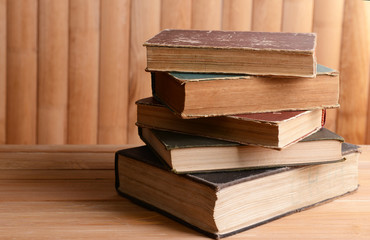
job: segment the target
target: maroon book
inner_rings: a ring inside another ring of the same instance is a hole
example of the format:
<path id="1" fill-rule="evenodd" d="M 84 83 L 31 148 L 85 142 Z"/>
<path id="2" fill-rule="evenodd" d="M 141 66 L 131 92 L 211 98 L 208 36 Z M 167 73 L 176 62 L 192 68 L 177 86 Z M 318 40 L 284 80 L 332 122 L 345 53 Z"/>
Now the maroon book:
<path id="1" fill-rule="evenodd" d="M 295 76 L 311 77 L 316 75 L 316 60 L 315 56 L 316 38 L 315 33 L 292 33 L 270 32 L 215 31 L 193 30 L 170 30 L 166 29 L 144 43 L 147 48 L 147 70 L 152 71 L 210 72 L 219 73 L 242 73 L 260 75 L 272 75 Z"/>

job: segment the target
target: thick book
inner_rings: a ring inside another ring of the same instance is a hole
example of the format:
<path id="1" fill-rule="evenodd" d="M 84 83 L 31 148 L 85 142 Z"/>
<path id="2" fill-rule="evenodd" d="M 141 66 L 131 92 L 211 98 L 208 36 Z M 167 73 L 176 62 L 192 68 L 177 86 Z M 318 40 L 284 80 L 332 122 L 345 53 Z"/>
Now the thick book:
<path id="1" fill-rule="evenodd" d="M 220 238 L 232 235 L 282 217 L 323 203 L 353 191 L 358 188 L 358 163 L 359 151 L 356 146 L 343 143 L 345 160 L 336 163 L 312 165 L 297 167 L 288 167 L 221 172 L 197 173 L 179 175 L 167 170 L 160 160 L 145 146 L 120 151 L 116 153 L 115 167 L 116 173 L 116 189 L 118 193 L 144 206 L 158 211 L 200 231 L 211 237 Z"/>
<path id="2" fill-rule="evenodd" d="M 343 160 L 341 152 L 341 145 L 344 140 L 342 137 L 324 128 L 294 144 L 280 151 L 277 151 L 273 149 L 253 146 L 243 145 L 232 142 L 209 138 L 166 131 L 144 128 L 139 128 L 139 135 L 149 148 L 161 158 L 172 171 L 179 173 L 199 172 L 229 170 L 255 168 L 261 168 L 283 166 L 293 166 L 326 163 L 330 163 Z"/>
<path id="3" fill-rule="evenodd" d="M 205 74 L 170 72 L 152 72 L 152 86 L 153 96 L 163 102 L 175 112 L 183 118 L 193 118 L 246 113 L 255 112 L 267 112 L 293 110 L 304 110 L 318 108 L 331 108 L 338 107 L 339 95 L 339 75 L 337 71 L 318 64 L 318 72 L 316 77 L 303 78 L 289 77 L 264 77 L 248 75 Z"/>
<path id="4" fill-rule="evenodd" d="M 186 30 L 166 29 L 144 43 L 147 49 L 147 71 L 154 71 L 202 72 L 213 73 L 240 73 L 256 75 L 267 75 L 290 76 L 313 77 L 316 75 L 316 58 L 315 54 L 316 40 L 316 33 L 310 33 L 257 32 L 223 31 Z"/>
<path id="5" fill-rule="evenodd" d="M 319 109 L 308 111 L 290 111 L 267 113 L 259 113 L 214 117 L 191 119 L 182 119 L 174 114 L 171 110 L 161 103 L 151 97 L 137 101 L 137 125 L 140 127 L 145 127 L 163 130 L 168 130 L 188 134 L 207 137 L 236 142 L 243 144 L 255 145 L 272 148 L 281 149 L 286 147 L 319 130 L 324 124 L 325 114 L 325 110 Z"/>

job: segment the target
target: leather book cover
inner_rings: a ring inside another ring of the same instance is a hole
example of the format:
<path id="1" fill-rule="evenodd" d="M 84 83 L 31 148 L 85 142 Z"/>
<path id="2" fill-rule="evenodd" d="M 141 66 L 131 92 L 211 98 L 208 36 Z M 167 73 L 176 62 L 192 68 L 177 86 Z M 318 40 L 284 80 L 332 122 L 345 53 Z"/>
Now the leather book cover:
<path id="1" fill-rule="evenodd" d="M 316 42 L 316 33 L 310 33 L 262 32 L 242 31 L 230 31 L 214 30 L 215 31 L 197 30 L 165 29 L 147 41 L 143 44 L 147 50 L 147 71 L 155 71 L 199 72 L 218 73 L 230 73 L 235 74 L 239 73 L 270 76 L 291 76 L 312 77 L 316 76 L 316 58 L 315 54 Z M 289 68 L 283 66 L 298 66 L 300 67 Z M 283 60 L 284 64 L 280 64 Z"/>
<path id="2" fill-rule="evenodd" d="M 211 116 L 217 116 L 258 112 L 269 112 L 302 110 L 322 108 L 334 108 L 339 106 L 338 100 L 339 96 L 339 72 L 321 65 L 317 65 L 319 72 L 315 78 L 289 77 L 268 77 L 249 75 L 213 74 L 176 72 L 151 72 L 151 77 L 152 93 L 153 97 L 162 102 L 183 118 L 197 118 Z M 279 88 L 275 87 L 279 84 Z M 243 102 L 247 104 L 240 104 Z"/>
<path id="3" fill-rule="evenodd" d="M 342 142 L 342 155 L 347 155 L 351 153 L 357 152 L 361 152 L 361 147 L 357 145 L 352 144 L 344 142 L 343 144 Z"/>
<path id="4" fill-rule="evenodd" d="M 309 110 L 303 111 L 305 110 L 299 110 L 295 111 L 280 111 L 276 112 L 256 113 L 240 114 L 236 115 L 222 116 L 216 116 L 219 117 L 233 118 L 238 119 L 244 121 L 251 121 L 271 124 L 275 125 L 282 121 L 287 121 L 291 119 L 295 118 L 301 115 L 301 114 L 305 114 L 309 112 Z M 161 107 L 166 108 L 173 112 L 175 114 L 172 110 L 162 103 L 156 99 L 152 97 L 148 97 L 148 98 L 141 99 L 137 101 L 136 102 L 137 105 L 145 105 Z M 324 111 L 323 113 L 323 119 L 324 117 Z"/>
<path id="5" fill-rule="evenodd" d="M 191 30 L 166 29 L 162 31 L 155 36 L 144 43 L 144 46 L 186 47 L 201 48 L 218 48 L 259 50 L 278 51 L 297 52 L 311 54 L 314 52 L 316 45 L 316 33 L 296 33 L 274 32 L 263 32 L 241 31 L 221 31 Z"/>

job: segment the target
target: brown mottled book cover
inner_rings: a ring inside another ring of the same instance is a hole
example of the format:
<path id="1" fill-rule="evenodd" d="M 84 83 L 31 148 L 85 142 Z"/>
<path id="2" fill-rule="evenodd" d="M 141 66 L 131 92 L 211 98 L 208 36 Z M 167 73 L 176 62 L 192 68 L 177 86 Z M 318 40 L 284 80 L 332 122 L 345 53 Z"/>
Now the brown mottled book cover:
<path id="1" fill-rule="evenodd" d="M 314 53 L 316 42 L 316 33 L 293 33 L 273 32 L 231 31 L 220 31 L 216 30 L 212 31 L 200 30 L 190 30 L 168 29 L 161 32 L 152 38 L 145 42 L 144 46 L 160 46 L 183 47 L 206 48 L 218 48 L 251 49 L 258 50 L 281 51 L 286 51 L 301 52 L 309 54 Z"/>
<path id="2" fill-rule="evenodd" d="M 316 33 L 292 33 L 270 32 L 224 31 L 188 30 L 172 29 L 166 29 L 144 43 L 147 48 L 147 70 L 154 71 L 208 72 L 235 73 L 243 73 L 259 75 L 274 75 L 311 77 L 316 75 L 316 59 L 315 55 L 316 39 Z"/>

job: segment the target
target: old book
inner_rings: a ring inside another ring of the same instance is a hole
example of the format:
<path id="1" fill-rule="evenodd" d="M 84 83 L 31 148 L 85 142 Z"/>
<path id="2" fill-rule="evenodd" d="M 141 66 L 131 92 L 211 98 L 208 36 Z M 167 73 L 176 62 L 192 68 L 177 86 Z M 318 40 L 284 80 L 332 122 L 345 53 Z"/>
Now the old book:
<path id="1" fill-rule="evenodd" d="M 279 77 L 264 77 L 244 75 L 206 74 L 184 73 L 174 72 L 170 73 L 164 72 L 152 72 L 152 85 L 153 95 L 183 118 L 192 118 L 246 113 L 251 112 L 268 112 L 290 110 L 302 110 L 318 108 L 329 108 L 338 107 L 339 93 L 339 75 L 337 71 L 318 64 L 318 72 L 316 78 L 311 77 L 307 78 Z"/>
<path id="2" fill-rule="evenodd" d="M 257 168 L 261 168 L 281 166 L 290 166 L 305 165 L 323 163 L 330 163 L 342 160 L 341 145 L 344 139 L 338 135 L 324 128 L 294 144 L 280 151 L 267 148 L 253 146 L 243 145 L 232 142 L 197 136 L 177 133 L 146 128 L 139 128 L 139 133 L 141 138 L 147 145 L 151 149 L 167 164 L 172 171 L 179 173 L 215 171 L 236 169 Z"/>
<path id="3" fill-rule="evenodd" d="M 214 117 L 191 119 L 182 119 L 176 116 L 169 108 L 152 98 L 145 98 L 136 102 L 137 106 L 137 126 L 166 130 L 207 137 L 236 142 L 243 144 L 255 145 L 280 149 L 298 141 L 320 129 L 323 125 L 325 116 L 323 109 L 317 109 L 310 111 L 292 111 L 269 113 L 259 113 L 238 115 Z"/>
<path id="4" fill-rule="evenodd" d="M 316 39 L 315 33 L 293 33 L 271 32 L 251 32 L 229 31 L 180 30 L 170 30 L 166 29 L 144 43 L 147 49 L 147 71 L 154 71 L 204 72 L 213 73 L 242 73 L 256 75 L 270 75 L 314 77 L 316 74 L 316 59 L 315 55 Z"/>
<path id="5" fill-rule="evenodd" d="M 309 208 L 356 190 L 358 186 L 358 159 L 359 153 L 356 146 L 343 143 L 346 160 L 334 163 L 313 165 L 298 167 L 288 167 L 221 172 L 197 173 L 179 175 L 167 170 L 158 158 L 146 147 L 141 147 L 123 150 L 116 153 L 115 167 L 116 171 L 116 188 L 118 193 L 142 205 L 158 211 L 200 231 L 212 237 L 217 238 L 225 237 L 257 226 L 287 215 Z"/>

